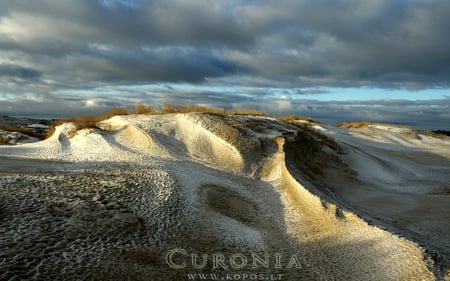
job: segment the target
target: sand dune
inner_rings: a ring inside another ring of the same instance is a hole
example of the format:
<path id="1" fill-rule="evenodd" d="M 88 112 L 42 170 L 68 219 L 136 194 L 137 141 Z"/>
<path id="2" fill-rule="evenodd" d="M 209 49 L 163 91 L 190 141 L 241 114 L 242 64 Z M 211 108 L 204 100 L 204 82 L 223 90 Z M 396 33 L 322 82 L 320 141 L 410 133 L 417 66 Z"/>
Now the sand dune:
<path id="1" fill-rule="evenodd" d="M 100 129 L 86 129 L 75 132 L 72 124 L 60 125 L 51 138 L 38 143 L 0 147 L 0 235 L 0 279 L 66 279 L 73 276 L 90 280 L 189 280 L 189 274 L 210 273 L 226 279 L 229 274 L 238 274 L 243 281 L 244 274 L 260 274 L 264 278 L 281 273 L 283 280 L 436 280 L 448 274 L 449 238 L 446 229 L 449 225 L 441 210 L 427 210 L 426 216 L 416 216 L 405 208 L 427 208 L 425 202 L 433 194 L 444 208 L 449 205 L 448 195 L 443 194 L 448 177 L 448 141 L 422 136 L 420 140 L 405 140 L 405 134 L 382 128 L 360 132 L 324 126 L 317 128 L 335 138 L 345 151 L 343 155 L 324 145 L 322 154 L 336 156 L 322 159 L 324 175 L 312 178 L 304 166 L 290 161 L 293 154 L 303 157 L 296 149 L 304 135 L 310 132 L 269 117 L 231 116 L 192 113 L 182 114 L 117 116 L 99 123 Z M 244 256 L 250 260 L 253 253 L 260 257 L 268 255 L 269 265 L 253 268 L 251 262 L 242 268 L 233 267 L 233 257 Z M 191 254 L 208 255 L 208 262 L 201 270 L 191 264 Z M 174 269 L 166 259 L 172 249 L 178 249 L 176 263 L 185 267 Z M 396 199 L 403 204 L 399 211 L 388 204 Z M 381 195 L 390 195 L 391 201 L 381 202 Z M 215 267 L 215 263 L 221 255 L 225 260 Z M 425 225 L 427 218 L 442 216 Z M 393 223 L 403 217 L 404 223 Z M 337 160 L 340 156 L 347 165 Z M 402 201 L 400 195 L 410 198 Z"/>

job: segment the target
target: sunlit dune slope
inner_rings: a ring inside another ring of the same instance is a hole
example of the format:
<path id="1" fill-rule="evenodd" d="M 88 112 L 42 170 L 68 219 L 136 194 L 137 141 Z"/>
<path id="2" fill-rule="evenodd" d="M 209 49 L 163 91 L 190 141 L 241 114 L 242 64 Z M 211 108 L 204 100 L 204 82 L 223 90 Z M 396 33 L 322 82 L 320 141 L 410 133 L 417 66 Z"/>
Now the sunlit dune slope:
<path id="1" fill-rule="evenodd" d="M 294 268 L 258 268 L 258 272 L 280 272 L 289 280 L 433 280 L 446 275 L 445 260 L 434 261 L 416 241 L 396 228 L 389 229 L 388 213 L 379 223 L 371 224 L 373 212 L 361 209 L 361 200 L 353 207 L 350 193 L 342 187 L 339 177 L 328 172 L 332 166 L 343 175 L 352 169 L 361 173 L 352 180 L 370 183 L 370 169 L 361 165 L 359 170 L 352 166 L 367 141 L 361 137 L 352 152 L 352 138 L 348 130 L 316 125 L 316 130 L 336 138 L 337 145 L 309 128 L 283 122 L 270 117 L 230 116 L 196 113 L 180 114 L 115 116 L 98 124 L 98 128 L 76 131 L 70 123 L 59 126 L 53 136 L 41 142 L 0 148 L 0 156 L 5 161 L 27 161 L 48 160 L 65 161 L 61 168 L 50 167 L 39 174 L 28 174 L 27 170 L 12 171 L 0 166 L 9 175 L 0 177 L 3 218 L 0 223 L 0 230 L 5 242 L 0 242 L 0 248 L 13 255 L 20 249 L 28 255 L 12 263 L 4 262 L 2 267 L 13 276 L 16 268 L 40 261 L 45 264 L 69 247 L 83 262 L 78 263 L 69 258 L 54 262 L 45 272 L 53 276 L 75 275 L 93 279 L 128 278 L 139 280 L 183 280 L 187 272 L 196 271 L 188 266 L 180 270 L 171 269 L 164 260 L 165 253 L 175 248 L 185 249 L 189 253 L 257 253 L 280 254 L 286 257 L 298 255 L 299 265 Z M 39 233 L 48 239 L 38 248 L 33 244 L 24 249 L 10 243 L 27 237 L 27 229 L 45 222 L 49 225 L 56 224 L 57 233 Z M 23 202 L 41 212 L 29 216 Z M 66 238 L 64 246 L 50 247 L 53 242 Z M 52 213 L 45 207 L 53 204 L 59 206 Z M 55 255 L 38 255 L 44 248 Z M 202 270 L 208 272 L 216 270 L 209 265 Z M 15 233 L 11 230 L 20 225 L 22 230 Z M 229 264 L 224 272 L 234 272 Z M 31 266 L 31 270 L 39 276 L 39 271 Z M 27 194 L 20 193 L 26 186 Z"/>

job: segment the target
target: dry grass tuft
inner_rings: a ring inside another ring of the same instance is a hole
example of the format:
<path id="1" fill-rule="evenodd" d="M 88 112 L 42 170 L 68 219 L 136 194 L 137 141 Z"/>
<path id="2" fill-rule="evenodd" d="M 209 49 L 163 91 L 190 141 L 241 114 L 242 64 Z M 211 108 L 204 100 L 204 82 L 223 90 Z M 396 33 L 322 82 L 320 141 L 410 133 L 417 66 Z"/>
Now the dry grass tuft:
<path id="1" fill-rule="evenodd" d="M 133 111 L 130 112 L 133 114 L 153 114 L 157 112 L 149 105 L 141 103 L 136 106 Z"/>
<path id="2" fill-rule="evenodd" d="M 99 118 L 94 116 L 87 115 L 85 116 L 72 118 L 69 122 L 71 122 L 75 124 L 77 130 L 79 130 L 87 128 L 94 128 L 98 127 L 96 125 L 99 120 Z"/>
<path id="3" fill-rule="evenodd" d="M 343 128 L 357 128 L 366 127 L 375 123 L 373 123 L 366 121 L 363 121 L 359 122 L 345 122 L 338 124 L 338 127 Z"/>
<path id="4" fill-rule="evenodd" d="M 167 101 L 162 107 L 160 112 L 155 112 L 156 114 L 161 113 L 161 114 L 174 113 L 183 113 L 198 112 L 214 114 L 223 115 L 244 115 L 263 116 L 267 116 L 267 112 L 251 109 L 235 109 L 227 110 L 220 108 L 212 108 L 205 106 L 184 105 L 176 106 L 170 101 Z"/>
<path id="5" fill-rule="evenodd" d="M 128 115 L 128 111 L 124 108 L 120 107 L 115 107 L 100 115 L 96 116 L 89 115 L 78 117 L 73 117 L 65 119 L 57 120 L 50 125 L 47 132 L 46 138 L 51 137 L 54 133 L 56 127 L 65 123 L 71 123 L 75 124 L 76 130 L 69 135 L 74 136 L 77 131 L 83 129 L 94 128 L 98 128 L 97 123 L 103 120 L 119 115 Z"/>
<path id="6" fill-rule="evenodd" d="M 398 128 L 408 129 L 411 131 L 402 132 L 401 134 L 406 137 L 417 137 L 417 134 L 420 134 L 429 136 L 442 139 L 448 138 L 450 134 L 450 132 L 446 131 L 438 130 L 439 131 L 423 130 L 416 129 L 410 126 L 393 124 L 374 122 L 363 121 L 361 122 L 349 122 L 339 123 L 338 127 L 351 129 L 355 129 L 367 127 L 371 125 L 388 126 L 390 126 Z"/>
<path id="7" fill-rule="evenodd" d="M 358 128 L 367 127 L 371 125 L 386 126 L 391 126 L 399 128 L 411 129 L 415 129 L 410 126 L 394 124 L 383 123 L 377 122 L 362 121 L 360 122 L 345 122 L 338 124 L 338 127 L 345 128 Z"/>
<path id="8" fill-rule="evenodd" d="M 75 117 L 65 119 L 57 120 L 51 124 L 47 132 L 47 134 L 46 138 L 47 138 L 51 137 L 54 133 L 56 129 L 56 127 L 65 123 L 73 123 L 76 127 L 75 131 L 70 134 L 71 137 L 75 135 L 76 131 L 87 128 L 95 128 L 98 126 L 96 125 L 99 120 L 97 117 L 88 115 L 87 116 Z"/>
<path id="9" fill-rule="evenodd" d="M 91 116 L 75 117 L 59 120 L 53 123 L 48 130 L 47 138 L 53 135 L 56 126 L 60 125 L 67 122 L 73 122 L 78 130 L 86 128 L 96 128 L 98 122 L 118 115 L 139 114 L 159 114 L 182 113 L 198 112 L 221 115 L 241 115 L 264 116 L 268 116 L 267 112 L 253 109 L 235 109 L 227 110 L 220 108 L 212 108 L 205 106 L 184 105 L 176 106 L 172 101 L 167 101 L 161 108 L 159 111 L 146 104 L 139 104 L 132 110 L 130 112 L 126 109 L 122 107 L 117 107 L 110 110 L 99 116 Z M 290 122 L 298 120 L 305 120 L 311 122 L 316 122 L 310 117 L 301 117 L 294 115 L 283 117 L 278 117 L 281 121 Z M 331 139 L 327 142 L 331 143 Z"/>
<path id="10" fill-rule="evenodd" d="M 251 109 L 234 109 L 227 111 L 228 114 L 235 115 L 244 115 L 261 116 L 267 116 L 267 113 L 263 111 Z"/>
<path id="11" fill-rule="evenodd" d="M 129 114 L 126 108 L 120 107 L 115 107 L 111 109 L 102 114 L 103 115 L 97 116 L 94 118 L 98 121 L 95 122 L 97 122 L 108 119 L 115 116 L 122 115 L 127 115 Z"/>
<path id="12" fill-rule="evenodd" d="M 227 111 L 223 109 L 217 108 L 211 108 L 204 106 L 183 105 L 182 105 L 175 108 L 175 111 L 178 113 L 185 113 L 196 112 L 209 113 L 213 114 L 226 115 L 227 113 Z"/>
<path id="13" fill-rule="evenodd" d="M 50 137 L 54 134 L 56 127 L 65 123 L 70 123 L 70 122 L 74 124 L 76 128 L 74 132 L 71 132 L 70 137 L 74 136 L 77 131 L 82 129 L 89 128 L 96 128 L 97 126 L 97 122 L 100 121 L 98 117 L 87 115 L 85 116 L 68 118 L 68 119 L 57 120 L 51 124 L 49 128 L 48 129 L 46 138 Z"/>
<path id="14" fill-rule="evenodd" d="M 287 116 L 282 116 L 277 118 L 280 120 L 286 122 L 290 122 L 302 120 L 300 121 L 306 121 L 314 123 L 318 123 L 320 122 L 316 122 L 312 117 L 303 117 L 295 115 L 289 115 Z"/>
<path id="15" fill-rule="evenodd" d="M 176 113 L 176 109 L 172 102 L 171 101 L 167 101 L 163 106 L 161 110 L 161 113 Z"/>

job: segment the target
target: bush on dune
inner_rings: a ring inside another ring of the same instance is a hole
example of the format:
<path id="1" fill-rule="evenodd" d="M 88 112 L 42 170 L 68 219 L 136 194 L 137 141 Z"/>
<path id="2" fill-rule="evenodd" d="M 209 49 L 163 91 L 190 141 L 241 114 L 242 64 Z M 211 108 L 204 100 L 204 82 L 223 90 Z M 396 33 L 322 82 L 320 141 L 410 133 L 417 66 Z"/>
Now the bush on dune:
<path id="1" fill-rule="evenodd" d="M 100 121 L 99 118 L 93 116 L 87 115 L 88 116 L 76 117 L 71 119 L 70 122 L 74 123 L 74 126 L 75 124 L 77 130 L 79 130 L 87 128 L 96 128 L 97 126 L 97 122 Z"/>
<path id="2" fill-rule="evenodd" d="M 352 128 L 356 128 L 354 129 L 360 128 L 367 127 L 371 125 L 386 126 L 391 126 L 400 128 L 411 129 L 415 129 L 410 126 L 403 125 L 397 124 L 392 124 L 376 122 L 362 121 L 358 122 L 343 122 L 339 124 L 338 123 L 338 127 L 351 129 Z"/>
<path id="3" fill-rule="evenodd" d="M 169 102 L 166 102 L 163 106 L 161 110 L 162 113 L 175 113 L 176 111 L 175 107 L 172 102 L 168 101 Z"/>
<path id="4" fill-rule="evenodd" d="M 263 111 L 259 110 L 251 109 L 233 109 L 226 112 L 231 115 L 244 115 L 261 116 L 267 116 L 267 113 Z"/>
<path id="5" fill-rule="evenodd" d="M 126 108 L 120 107 L 115 107 L 107 111 L 101 115 L 94 117 L 96 119 L 96 123 L 97 122 L 108 119 L 115 116 L 122 115 L 127 115 L 129 114 Z"/>
<path id="6" fill-rule="evenodd" d="M 142 103 L 138 104 L 134 109 L 129 111 L 122 107 L 115 107 L 100 115 L 94 116 L 86 115 L 88 116 L 75 117 L 58 120 L 53 123 L 48 130 L 47 138 L 53 135 L 56 126 L 70 122 L 74 123 L 77 131 L 82 129 L 91 128 L 98 128 L 97 123 L 101 121 L 118 115 L 139 114 L 156 114 L 184 113 L 197 112 L 221 115 L 241 115 L 264 116 L 269 116 L 266 112 L 260 110 L 250 109 L 232 109 L 228 110 L 220 108 L 213 108 L 205 106 L 185 105 L 174 105 L 170 100 L 163 105 L 159 111 L 149 105 Z M 277 117 L 279 120 L 290 123 L 297 126 L 301 126 L 303 125 L 292 121 L 303 120 L 310 122 L 316 122 L 310 117 L 301 117 L 294 115 L 282 117 Z M 336 148 L 336 145 L 334 144 L 332 139 L 315 131 L 316 136 L 320 136 L 318 138 L 331 147 Z"/>
<path id="7" fill-rule="evenodd" d="M 133 111 L 130 112 L 133 114 L 154 114 L 156 111 L 149 105 L 141 103 L 136 106 Z"/>
<path id="8" fill-rule="evenodd" d="M 338 123 L 338 127 L 345 128 L 357 128 L 366 127 L 372 124 L 374 124 L 373 123 L 366 121 L 363 121 L 359 122 L 343 122 L 339 124 Z"/>
<path id="9" fill-rule="evenodd" d="M 445 139 L 450 136 L 450 132 L 446 131 L 438 130 L 434 131 L 428 130 L 422 130 L 411 127 L 412 126 L 393 124 L 375 122 L 363 121 L 361 122 L 344 122 L 339 124 L 338 127 L 350 129 L 355 129 L 367 127 L 371 125 L 386 126 L 394 127 L 398 128 L 409 129 L 401 133 L 403 136 L 411 138 L 417 138 L 418 134 L 420 134 L 432 137 L 441 139 Z"/>
<path id="10" fill-rule="evenodd" d="M 125 108 L 121 107 L 116 107 L 98 116 L 87 116 L 67 118 L 55 121 L 49 128 L 46 137 L 48 138 L 54 134 L 56 126 L 70 122 L 74 123 L 77 131 L 82 129 L 91 128 L 98 128 L 97 123 L 103 120 L 105 120 L 118 115 L 139 114 L 159 114 L 182 113 L 198 112 L 223 115 L 245 115 L 266 116 L 267 114 L 262 111 L 250 109 L 237 109 L 227 110 L 219 108 L 210 108 L 206 106 L 183 105 L 177 106 L 170 101 L 167 101 L 161 108 L 159 112 L 149 105 L 142 103 L 137 105 L 133 110 L 129 111 Z"/>
<path id="11" fill-rule="evenodd" d="M 186 113 L 197 112 L 214 114 L 223 115 L 244 115 L 263 116 L 267 116 L 267 113 L 263 111 L 252 109 L 232 109 L 228 110 L 221 108 L 213 108 L 205 106 L 184 105 L 180 105 L 176 106 L 171 101 L 167 101 L 162 107 L 160 112 L 155 112 L 155 114 L 181 113 Z"/>
<path id="12" fill-rule="evenodd" d="M 65 119 L 57 120 L 51 124 L 47 132 L 47 138 L 51 137 L 54 133 L 56 129 L 56 127 L 65 123 L 72 123 L 74 124 L 76 129 L 75 130 L 71 136 L 73 136 L 76 132 L 76 131 L 87 128 L 96 128 L 97 126 L 98 119 L 96 117 L 92 116 L 83 116 L 79 117 L 74 117 Z"/>
<path id="13" fill-rule="evenodd" d="M 303 117 L 295 115 L 289 115 L 287 116 L 282 116 L 277 118 L 280 120 L 286 122 L 301 121 L 305 121 L 309 122 L 320 123 L 316 121 L 311 117 Z"/>
<path id="14" fill-rule="evenodd" d="M 103 120 L 105 120 L 118 115 L 125 115 L 129 114 L 125 108 L 121 107 L 115 107 L 98 116 L 88 115 L 83 116 L 79 117 L 74 117 L 63 119 L 57 120 L 51 124 L 47 132 L 46 138 L 51 137 L 54 133 L 56 127 L 65 123 L 73 123 L 76 128 L 74 133 L 70 135 L 73 136 L 77 131 L 82 129 L 97 128 L 97 123 Z"/>
<path id="15" fill-rule="evenodd" d="M 214 114 L 225 115 L 226 114 L 226 110 L 218 108 L 211 108 L 204 106 L 184 105 L 180 105 L 182 106 L 178 106 L 173 110 L 177 113 L 183 113 L 198 112 Z"/>

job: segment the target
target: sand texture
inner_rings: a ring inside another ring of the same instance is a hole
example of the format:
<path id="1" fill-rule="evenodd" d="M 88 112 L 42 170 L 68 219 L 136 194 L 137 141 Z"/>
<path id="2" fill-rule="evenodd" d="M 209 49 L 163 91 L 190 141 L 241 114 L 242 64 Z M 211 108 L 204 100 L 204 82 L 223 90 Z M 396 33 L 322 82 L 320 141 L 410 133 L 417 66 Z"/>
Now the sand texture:
<path id="1" fill-rule="evenodd" d="M 189 274 L 218 274 L 218 280 L 227 280 L 227 274 L 240 274 L 241 281 L 245 274 L 259 274 L 265 278 L 278 274 L 285 280 L 436 280 L 448 278 L 450 244 L 449 139 L 412 135 L 393 127 L 372 127 L 352 130 L 312 124 L 320 134 L 269 117 L 227 116 L 197 113 L 179 114 L 117 116 L 101 122 L 96 129 L 86 129 L 75 132 L 72 123 L 60 125 L 53 136 L 41 142 L 11 146 L 0 146 L 0 280 L 189 280 Z M 253 268 L 250 261 L 248 266 L 237 270 L 228 259 L 234 255 L 253 255 L 270 255 L 270 265 Z M 182 249 L 186 252 L 177 256 L 187 263 L 183 268 L 173 269 L 165 259 L 172 249 Z M 208 263 L 201 270 L 191 265 L 191 254 L 207 255 Z M 213 267 L 214 254 L 224 255 L 224 266 Z M 324 134 L 338 141 L 339 149 L 321 139 Z M 282 266 L 276 266 L 276 255 L 280 255 Z M 292 256 L 296 257 L 295 264 L 287 266 Z"/>

